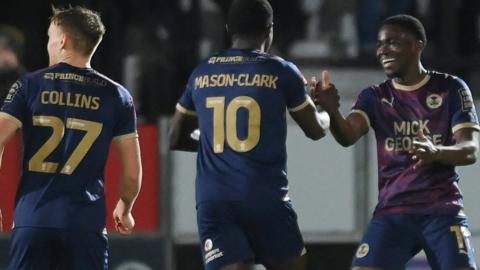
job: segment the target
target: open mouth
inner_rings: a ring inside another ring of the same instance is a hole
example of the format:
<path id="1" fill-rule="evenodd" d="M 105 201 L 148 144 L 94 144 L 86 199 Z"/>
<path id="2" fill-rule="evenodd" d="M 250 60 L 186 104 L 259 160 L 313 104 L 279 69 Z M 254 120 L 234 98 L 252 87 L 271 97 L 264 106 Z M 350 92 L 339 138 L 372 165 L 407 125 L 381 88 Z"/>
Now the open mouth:
<path id="1" fill-rule="evenodd" d="M 383 68 L 392 68 L 395 63 L 397 59 L 393 58 L 384 58 L 380 60 L 380 63 L 382 63 Z"/>
<path id="2" fill-rule="evenodd" d="M 392 66 L 395 63 L 396 59 L 394 58 L 385 58 L 381 60 L 381 62 L 384 68 L 388 68 Z"/>

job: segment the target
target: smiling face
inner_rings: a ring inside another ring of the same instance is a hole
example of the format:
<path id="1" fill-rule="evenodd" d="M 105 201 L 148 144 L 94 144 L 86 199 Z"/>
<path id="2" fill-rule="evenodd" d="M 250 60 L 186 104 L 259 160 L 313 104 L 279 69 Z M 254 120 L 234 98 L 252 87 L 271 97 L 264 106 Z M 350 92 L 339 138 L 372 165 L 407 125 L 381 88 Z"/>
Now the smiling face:
<path id="1" fill-rule="evenodd" d="M 377 48 L 376 55 L 386 74 L 390 78 L 404 78 L 409 71 L 410 70 L 418 66 L 420 59 L 420 54 L 423 46 L 420 41 L 415 38 L 413 34 L 410 33 L 401 27 L 396 25 L 387 25 L 382 26 L 378 34 Z"/>
<path id="2" fill-rule="evenodd" d="M 49 27 L 48 32 L 48 38 L 47 49 L 49 57 L 49 66 L 57 64 L 60 60 L 61 53 L 64 47 L 65 39 L 65 35 L 60 26 L 56 25 L 54 21 L 52 21 Z"/>

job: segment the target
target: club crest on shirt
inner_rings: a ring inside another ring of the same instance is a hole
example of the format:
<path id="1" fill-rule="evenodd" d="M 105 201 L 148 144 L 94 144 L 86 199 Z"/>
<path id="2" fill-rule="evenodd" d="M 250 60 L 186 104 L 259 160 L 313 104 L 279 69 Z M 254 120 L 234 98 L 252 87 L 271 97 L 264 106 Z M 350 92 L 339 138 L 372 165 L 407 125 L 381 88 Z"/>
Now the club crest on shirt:
<path id="1" fill-rule="evenodd" d="M 4 101 L 5 103 L 10 102 L 12 102 L 19 89 L 21 88 L 22 84 L 21 85 L 20 81 L 16 81 L 11 87 L 7 94 L 7 95 Z"/>
<path id="2" fill-rule="evenodd" d="M 356 258 L 362 258 L 364 257 L 368 254 L 369 250 L 369 245 L 366 243 L 362 243 L 364 244 L 361 244 L 358 248 L 356 252 Z"/>
<path id="3" fill-rule="evenodd" d="M 210 251 L 213 247 L 213 243 L 211 239 L 206 239 L 206 241 L 204 243 L 204 248 L 205 252 L 206 252 Z"/>
<path id="4" fill-rule="evenodd" d="M 430 94 L 426 99 L 426 103 L 427 107 L 431 109 L 435 109 L 439 108 L 442 104 L 443 103 L 443 99 L 440 95 L 436 94 Z"/>

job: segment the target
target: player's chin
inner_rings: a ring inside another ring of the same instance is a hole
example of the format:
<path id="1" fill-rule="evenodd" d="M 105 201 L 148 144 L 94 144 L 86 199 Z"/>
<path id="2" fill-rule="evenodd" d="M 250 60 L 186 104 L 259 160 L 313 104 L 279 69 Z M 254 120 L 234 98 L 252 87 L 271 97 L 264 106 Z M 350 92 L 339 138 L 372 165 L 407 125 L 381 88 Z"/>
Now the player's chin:
<path id="1" fill-rule="evenodd" d="M 391 79 L 397 77 L 399 77 L 399 72 L 393 69 L 389 68 L 384 68 L 384 72 L 387 77 Z"/>

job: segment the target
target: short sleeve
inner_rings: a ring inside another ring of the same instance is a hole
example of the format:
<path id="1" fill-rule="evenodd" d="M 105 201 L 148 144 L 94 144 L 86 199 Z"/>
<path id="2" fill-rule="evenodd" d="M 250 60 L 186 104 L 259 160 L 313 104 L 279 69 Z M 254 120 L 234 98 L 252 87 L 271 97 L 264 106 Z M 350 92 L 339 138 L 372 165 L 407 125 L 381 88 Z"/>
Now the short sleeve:
<path id="1" fill-rule="evenodd" d="M 374 106 L 375 94 L 372 88 L 368 88 L 363 90 L 362 90 L 353 103 L 351 113 L 357 113 L 363 116 L 366 120 L 368 125 L 373 127 L 374 123 L 371 122 L 374 118 L 374 112 L 373 114 Z"/>
<path id="2" fill-rule="evenodd" d="M 458 130 L 464 128 L 472 128 L 480 130 L 478 119 L 476 112 L 473 98 L 470 90 L 464 81 L 458 78 L 455 78 L 455 84 L 451 92 L 450 106 L 452 129 L 452 133 L 454 133 Z"/>
<path id="3" fill-rule="evenodd" d="M 194 87 L 194 78 L 193 80 L 194 75 L 192 74 L 185 88 L 185 90 L 179 101 L 176 106 L 176 109 L 181 112 L 186 114 L 189 115 L 195 116 L 196 112 L 192 94 Z"/>
<path id="4" fill-rule="evenodd" d="M 137 132 L 137 122 L 135 109 L 133 99 L 129 93 L 125 90 L 124 90 L 119 110 L 117 122 L 115 126 L 113 135 L 115 140 L 136 137 L 138 137 Z"/>
<path id="5" fill-rule="evenodd" d="M 285 82 L 285 86 L 283 89 L 286 101 L 287 108 L 290 112 L 294 112 L 302 109 L 309 104 L 309 100 L 307 92 L 307 82 L 303 75 L 302 75 L 300 71 L 294 64 L 287 62 L 284 75 L 281 79 Z"/>
<path id="6" fill-rule="evenodd" d="M 26 93 L 27 85 L 27 81 L 25 78 L 21 78 L 12 85 L 8 92 L 6 97 L 0 110 L 0 117 L 6 118 L 12 120 L 20 129 L 22 126 L 22 124 L 28 116 L 28 110 Z"/>

